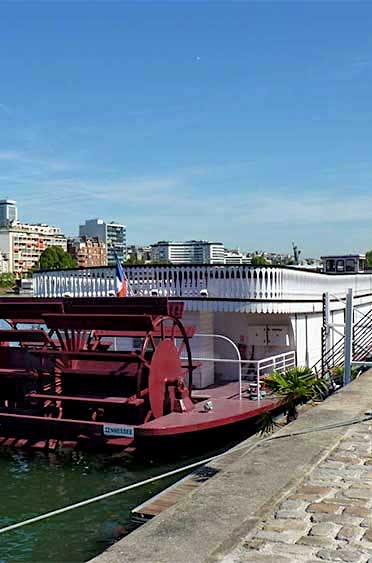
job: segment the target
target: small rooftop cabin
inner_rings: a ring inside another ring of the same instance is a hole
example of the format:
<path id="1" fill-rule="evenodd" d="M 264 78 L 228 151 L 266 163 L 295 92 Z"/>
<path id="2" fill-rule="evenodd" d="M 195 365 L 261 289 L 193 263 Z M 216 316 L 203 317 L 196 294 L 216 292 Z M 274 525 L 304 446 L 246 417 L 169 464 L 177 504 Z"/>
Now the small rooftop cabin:
<path id="1" fill-rule="evenodd" d="M 350 255 L 340 255 L 322 256 L 321 259 L 323 263 L 323 271 L 328 274 L 340 274 L 361 273 L 365 272 L 366 268 L 366 258 L 365 254 L 352 254 Z"/>

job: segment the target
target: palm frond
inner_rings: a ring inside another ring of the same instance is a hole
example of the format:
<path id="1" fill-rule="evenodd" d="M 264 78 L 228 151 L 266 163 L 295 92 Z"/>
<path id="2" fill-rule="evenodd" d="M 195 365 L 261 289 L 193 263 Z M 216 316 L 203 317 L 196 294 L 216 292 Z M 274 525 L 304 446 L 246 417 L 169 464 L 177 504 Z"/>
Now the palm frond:
<path id="1" fill-rule="evenodd" d="M 271 413 L 270 412 L 266 412 L 261 415 L 261 416 L 258 422 L 258 429 L 260 433 L 261 436 L 267 435 L 272 433 L 274 431 L 275 427 L 279 426 L 277 422 L 274 419 Z"/>

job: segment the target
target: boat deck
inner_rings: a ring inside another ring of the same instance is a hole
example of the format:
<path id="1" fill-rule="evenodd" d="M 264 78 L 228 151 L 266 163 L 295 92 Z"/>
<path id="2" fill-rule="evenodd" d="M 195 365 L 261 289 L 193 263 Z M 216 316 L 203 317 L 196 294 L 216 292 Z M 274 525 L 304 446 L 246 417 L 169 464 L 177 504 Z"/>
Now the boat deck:
<path id="1" fill-rule="evenodd" d="M 267 411 L 275 409 L 279 406 L 279 401 L 275 398 L 262 398 L 258 401 L 250 399 L 248 393 L 249 384 L 244 383 L 242 396 L 239 400 L 239 390 L 237 382 L 231 382 L 193 392 L 193 397 L 203 399 L 196 404 L 194 409 L 188 412 L 178 413 L 174 412 L 146 423 L 136 428 L 135 435 L 139 437 L 162 436 L 183 434 L 235 423 L 253 418 Z M 212 402 L 213 410 L 206 410 L 206 402 Z"/>

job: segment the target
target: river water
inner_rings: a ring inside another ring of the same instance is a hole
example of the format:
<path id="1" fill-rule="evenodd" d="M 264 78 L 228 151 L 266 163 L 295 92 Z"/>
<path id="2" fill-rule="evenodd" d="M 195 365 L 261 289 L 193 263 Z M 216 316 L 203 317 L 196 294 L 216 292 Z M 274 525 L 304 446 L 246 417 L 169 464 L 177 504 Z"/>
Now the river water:
<path id="1" fill-rule="evenodd" d="M 201 452 L 199 457 L 178 456 L 166 462 L 135 456 L 124 458 L 78 452 L 60 453 L 28 452 L 23 450 L 0 450 L 0 528 L 5 526 L 60 507 L 127 485 L 219 452 L 231 445 L 224 443 L 220 448 Z M 41 563 L 45 561 L 56 563 L 78 563 L 86 561 L 104 550 L 114 541 L 119 530 L 130 528 L 130 510 L 179 479 L 179 475 L 172 478 L 95 503 L 29 526 L 0 535 L 0 563 Z"/>

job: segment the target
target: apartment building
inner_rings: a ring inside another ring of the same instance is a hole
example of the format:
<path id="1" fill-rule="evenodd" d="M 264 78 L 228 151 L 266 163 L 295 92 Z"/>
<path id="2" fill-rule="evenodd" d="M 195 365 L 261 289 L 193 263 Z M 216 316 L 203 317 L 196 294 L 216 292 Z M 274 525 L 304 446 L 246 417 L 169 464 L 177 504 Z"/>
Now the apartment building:
<path id="1" fill-rule="evenodd" d="M 67 249 L 68 251 L 76 261 L 80 268 L 84 268 L 98 266 L 107 266 L 107 257 L 106 244 L 97 237 L 92 238 L 82 237 L 81 238 L 69 239 L 67 245 Z"/>
<path id="2" fill-rule="evenodd" d="M 9 271 L 14 273 L 18 276 L 28 271 L 38 264 L 41 255 L 44 250 L 50 246 L 61 246 L 66 252 L 67 248 L 67 239 L 58 227 L 50 226 L 43 224 L 25 224 L 13 222 L 11 225 L 0 225 L 0 252 L 4 254 L 9 264 Z"/>

